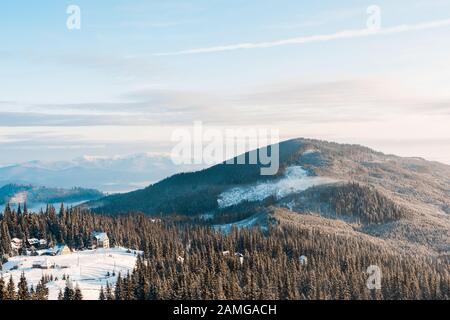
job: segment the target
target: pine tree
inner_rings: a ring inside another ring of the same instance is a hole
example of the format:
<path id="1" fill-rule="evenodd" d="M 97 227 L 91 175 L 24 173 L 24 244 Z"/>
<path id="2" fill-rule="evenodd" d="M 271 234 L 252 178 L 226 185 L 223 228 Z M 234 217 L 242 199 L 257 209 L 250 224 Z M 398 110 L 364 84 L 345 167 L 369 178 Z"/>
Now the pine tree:
<path id="1" fill-rule="evenodd" d="M 122 300 L 124 299 L 123 295 L 122 282 L 121 274 L 119 273 L 116 284 L 115 288 L 114 297 L 115 295 L 115 300 Z"/>
<path id="2" fill-rule="evenodd" d="M 114 300 L 114 295 L 113 295 L 111 287 L 107 281 L 106 290 L 106 300 Z"/>
<path id="3" fill-rule="evenodd" d="M 60 288 L 58 295 L 58 300 L 64 300 L 64 296 L 62 291 Z"/>
<path id="4" fill-rule="evenodd" d="M 46 285 L 46 280 L 44 276 L 43 276 L 38 284 L 37 284 L 35 292 L 35 300 L 48 300 L 49 291 Z"/>
<path id="5" fill-rule="evenodd" d="M 99 300 L 103 301 L 106 300 L 105 292 L 104 291 L 103 286 L 101 286 L 99 297 Z"/>
<path id="6" fill-rule="evenodd" d="M 78 284 L 76 284 L 75 291 L 74 290 L 73 300 L 78 300 L 76 301 L 83 300 L 83 296 Z"/>
<path id="7" fill-rule="evenodd" d="M 5 300 L 6 291 L 5 284 L 3 277 L 3 275 L 0 275 L 0 301 Z"/>
<path id="8" fill-rule="evenodd" d="M 6 208 L 5 210 L 5 215 L 0 227 L 1 228 L 0 235 L 1 236 L 0 243 L 0 247 L 2 247 L 2 250 L 3 254 L 7 254 L 11 252 L 11 241 L 9 229 L 7 220 L 6 219 Z M 1 260 L 3 259 L 3 255 L 0 259 Z"/>
<path id="9" fill-rule="evenodd" d="M 66 283 L 63 296 L 63 300 L 72 300 L 74 299 L 75 291 L 73 290 L 73 286 L 71 281 L 67 276 L 66 281 Z"/>
<path id="10" fill-rule="evenodd" d="M 36 296 L 36 294 L 33 284 L 31 284 L 29 292 L 30 294 L 30 300 L 38 300 Z"/>
<path id="11" fill-rule="evenodd" d="M 11 275 L 9 280 L 5 294 L 5 299 L 3 300 L 16 300 L 16 296 L 15 285 L 13 280 L 12 275 Z"/>
<path id="12" fill-rule="evenodd" d="M 22 272 L 19 283 L 18 284 L 18 292 L 17 296 L 18 300 L 29 300 L 30 298 L 30 293 L 28 289 L 28 286 L 24 271 Z"/>

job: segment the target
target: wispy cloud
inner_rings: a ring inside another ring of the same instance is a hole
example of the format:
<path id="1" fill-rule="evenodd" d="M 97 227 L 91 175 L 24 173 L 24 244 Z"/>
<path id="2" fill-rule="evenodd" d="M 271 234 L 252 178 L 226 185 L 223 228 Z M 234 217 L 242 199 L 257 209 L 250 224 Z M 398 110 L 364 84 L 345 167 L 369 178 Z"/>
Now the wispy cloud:
<path id="1" fill-rule="evenodd" d="M 401 82 L 382 78 L 364 78 L 311 83 L 306 83 L 297 81 L 279 82 L 268 85 L 249 88 L 241 92 L 232 92 L 217 94 L 205 91 L 189 91 L 163 90 L 148 88 L 123 94 L 121 101 L 100 103 L 56 104 L 35 104 L 23 105 L 19 102 L 0 108 L 0 127 L 37 127 L 41 126 L 56 127 L 128 126 L 178 125 L 206 118 L 207 122 L 221 125 L 246 124 L 251 118 L 254 124 L 271 123 L 281 126 L 287 121 L 294 121 L 298 124 L 311 123 L 352 122 L 365 122 L 388 117 L 394 115 L 398 116 L 413 113 L 419 115 L 432 115 L 446 117 L 450 114 L 450 99 L 446 97 L 438 97 L 419 94 Z"/>
<path id="2" fill-rule="evenodd" d="M 345 30 L 330 34 L 325 34 L 300 37 L 286 39 L 266 42 L 246 43 L 201 48 L 178 51 L 179 52 L 160 53 L 156 53 L 155 56 L 165 56 L 182 55 L 210 53 L 248 49 L 269 48 L 290 45 L 297 45 L 318 42 L 334 41 L 336 40 L 356 38 L 394 34 L 431 29 L 446 27 L 450 26 L 450 19 L 446 19 L 444 20 L 438 20 L 416 24 L 410 25 L 407 24 L 385 28 L 377 31 L 366 29 Z"/>

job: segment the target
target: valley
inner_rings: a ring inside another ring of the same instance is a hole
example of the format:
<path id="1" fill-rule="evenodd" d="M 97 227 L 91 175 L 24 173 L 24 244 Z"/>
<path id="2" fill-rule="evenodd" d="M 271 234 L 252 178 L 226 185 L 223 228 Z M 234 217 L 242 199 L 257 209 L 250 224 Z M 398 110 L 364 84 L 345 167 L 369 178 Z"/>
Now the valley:
<path id="1" fill-rule="evenodd" d="M 95 299 L 102 296 L 98 288 L 111 284 L 110 296 L 117 300 L 140 299 L 449 299 L 450 268 L 450 166 L 415 158 L 404 158 L 383 154 L 361 146 L 339 144 L 316 140 L 296 139 L 280 143 L 280 170 L 276 176 L 259 176 L 261 164 L 220 164 L 200 171 L 176 174 L 140 190 L 102 197 L 71 207 L 46 207 L 42 214 L 25 213 L 9 206 L 0 220 L 2 249 L 4 261 L 2 274 L 18 282 L 22 270 L 31 283 L 36 284 L 44 273 L 29 267 L 38 257 L 11 254 L 9 243 L 11 238 L 21 239 L 25 236 L 44 238 L 49 244 L 63 243 L 74 251 L 70 256 L 53 258 L 69 265 L 64 270 L 56 268 L 51 271 L 59 279 L 46 282 L 51 300 L 64 285 L 60 277 L 67 271 L 86 299 Z M 382 291 L 366 289 L 366 270 L 374 265 L 383 272 Z M 89 250 L 92 232 L 101 229 L 110 237 L 112 249 Z M 127 273 L 126 278 L 110 277 L 113 263 L 121 273 Z M 24 194 L 17 192 L 11 197 L 19 202 L 24 199 Z M 422 270 L 422 276 L 417 279 L 417 270 Z M 17 263 L 17 269 L 10 270 Z"/>

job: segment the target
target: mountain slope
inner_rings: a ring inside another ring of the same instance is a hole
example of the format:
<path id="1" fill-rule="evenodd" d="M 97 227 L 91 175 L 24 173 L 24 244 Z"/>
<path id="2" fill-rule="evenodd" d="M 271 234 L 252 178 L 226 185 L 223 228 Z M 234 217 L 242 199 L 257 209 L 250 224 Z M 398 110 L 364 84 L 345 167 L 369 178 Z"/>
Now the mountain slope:
<path id="1" fill-rule="evenodd" d="M 92 189 L 74 188 L 70 189 L 54 188 L 50 188 L 38 186 L 9 184 L 0 188 L 0 205 L 3 205 L 7 203 L 16 204 L 22 204 L 26 202 L 29 206 L 38 203 L 44 204 L 59 203 L 69 203 L 92 200 L 100 198 L 104 196 L 104 194 L 96 190 Z"/>
<path id="2" fill-rule="evenodd" d="M 144 189 L 124 194 L 110 196 L 95 202 L 88 203 L 85 207 L 100 211 L 112 213 L 125 213 L 129 211 L 141 211 L 148 214 L 171 213 L 177 213 L 191 215 L 203 213 L 218 208 L 217 199 L 220 193 L 233 186 L 244 185 L 262 180 L 273 180 L 280 176 L 288 165 L 292 162 L 291 158 L 302 144 L 294 143 L 284 144 L 280 151 L 280 165 L 281 169 L 278 176 L 267 176 L 262 178 L 260 174 L 261 164 L 250 165 L 226 164 L 220 164 L 201 171 L 178 174 L 159 182 Z M 246 154 L 247 160 L 250 154 Z"/>
<path id="3" fill-rule="evenodd" d="M 305 215 L 317 215 L 326 219 L 343 221 L 356 232 L 395 242 L 400 246 L 411 247 L 421 246 L 436 252 L 448 252 L 450 248 L 450 166 L 417 158 L 404 158 L 380 153 L 359 145 L 348 145 L 308 139 L 296 139 L 280 143 L 280 170 L 276 176 L 260 176 L 261 165 L 220 164 L 202 171 L 175 175 L 149 187 L 134 192 L 106 197 L 97 201 L 88 202 L 82 206 L 97 212 L 112 213 L 143 212 L 150 215 L 173 214 L 184 215 L 195 221 L 203 220 L 221 230 L 229 230 L 232 224 L 240 226 L 267 225 L 271 213 L 278 208 Z"/>
<path id="4" fill-rule="evenodd" d="M 384 192 L 419 206 L 424 206 L 437 212 L 450 213 L 450 166 L 415 158 L 404 158 L 383 154 L 361 146 L 353 145 L 345 145 L 321 141 L 304 139 L 296 139 L 280 143 L 280 169 L 277 176 L 260 176 L 261 165 L 236 165 L 222 164 L 197 172 L 178 174 L 141 190 L 129 193 L 107 197 L 97 202 L 88 203 L 85 207 L 112 212 L 141 211 L 150 214 L 168 213 L 191 214 L 199 214 L 218 209 L 221 195 L 237 187 L 247 188 L 265 183 L 277 183 L 284 178 L 287 182 L 292 181 L 291 171 L 301 168 L 306 172 L 306 179 L 314 177 L 327 178 L 329 182 L 336 181 L 350 181 L 372 186 Z M 297 189 L 298 185 L 293 184 L 286 187 Z M 276 191 L 282 184 L 273 187 Z M 244 196 L 243 201 L 251 199 Z M 324 179 L 320 184 L 328 182 Z"/>

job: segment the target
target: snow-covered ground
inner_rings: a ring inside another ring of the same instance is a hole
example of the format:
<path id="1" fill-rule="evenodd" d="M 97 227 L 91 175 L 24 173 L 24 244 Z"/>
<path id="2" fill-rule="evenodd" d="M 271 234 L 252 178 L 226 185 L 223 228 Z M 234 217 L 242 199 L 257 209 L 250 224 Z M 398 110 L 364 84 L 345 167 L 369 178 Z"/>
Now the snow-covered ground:
<path id="1" fill-rule="evenodd" d="M 255 184 L 249 186 L 232 188 L 219 195 L 218 204 L 220 208 L 224 208 L 239 204 L 244 201 L 262 201 L 270 196 L 274 196 L 278 199 L 282 198 L 292 193 L 303 191 L 311 187 L 323 184 L 336 182 L 336 180 L 326 177 L 308 176 L 308 172 L 300 166 L 294 166 L 287 168 L 284 177 L 279 180 Z"/>
<path id="2" fill-rule="evenodd" d="M 253 216 L 251 217 L 237 222 L 226 224 L 214 225 L 213 228 L 218 231 L 225 232 L 223 233 L 228 233 L 230 232 L 232 227 L 235 226 L 239 229 L 244 228 L 250 228 L 255 225 L 258 221 L 259 220 L 259 216 Z"/>
<path id="3" fill-rule="evenodd" d="M 71 254 L 51 257 L 33 256 L 19 256 L 11 258 L 3 267 L 2 275 L 7 281 L 12 273 L 16 286 L 22 273 L 24 271 L 29 284 L 36 286 L 43 274 L 52 275 L 59 280 L 48 283 L 49 295 L 49 300 L 56 300 L 60 289 L 64 290 L 65 282 L 62 278 L 64 274 L 69 276 L 72 280 L 74 286 L 78 284 L 82 292 L 84 300 L 98 300 L 101 285 L 105 287 L 107 282 L 111 285 L 115 285 L 118 273 L 125 275 L 133 270 L 139 252 L 133 251 L 130 254 L 126 248 L 113 248 L 109 249 L 102 249 L 82 251 L 76 252 Z M 56 268 L 45 270 L 32 268 L 33 263 L 46 260 Z M 108 271 L 111 275 L 114 271 L 116 276 L 107 277 Z M 9 270 L 15 265 L 19 266 L 17 270 Z"/>

